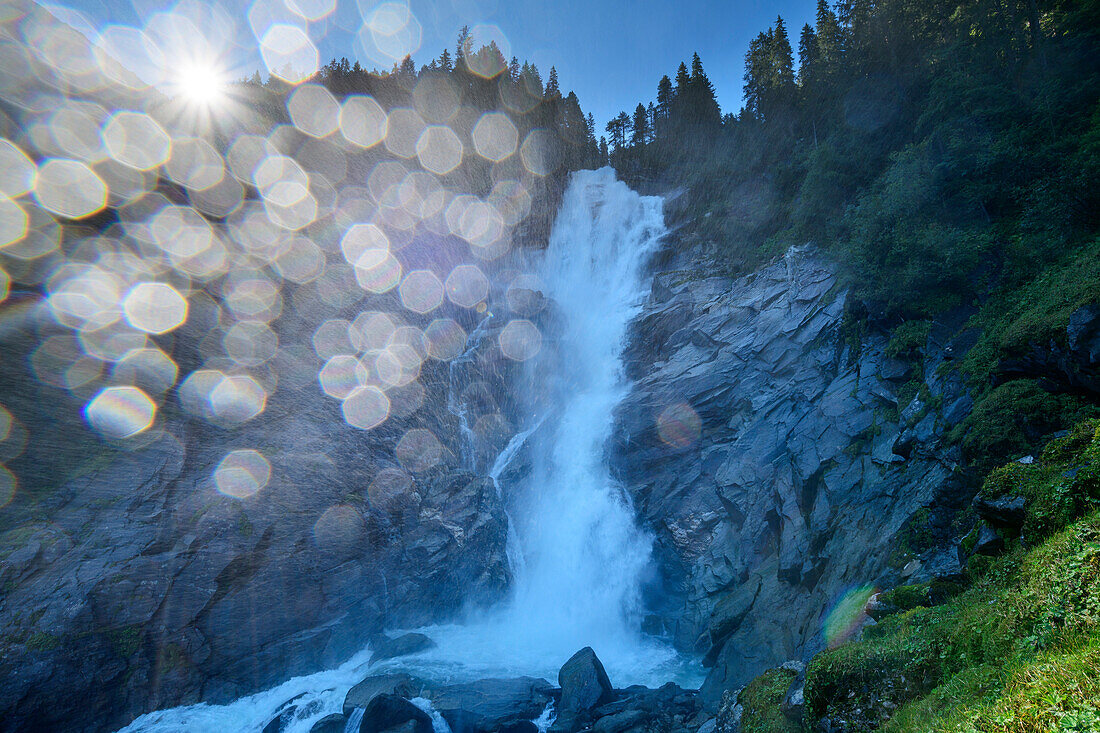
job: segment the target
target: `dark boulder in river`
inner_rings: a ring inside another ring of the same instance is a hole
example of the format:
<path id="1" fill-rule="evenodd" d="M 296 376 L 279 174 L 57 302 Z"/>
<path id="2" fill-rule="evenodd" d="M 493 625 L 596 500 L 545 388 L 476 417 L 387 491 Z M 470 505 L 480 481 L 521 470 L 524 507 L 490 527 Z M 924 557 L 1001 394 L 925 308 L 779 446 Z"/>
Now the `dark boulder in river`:
<path id="1" fill-rule="evenodd" d="M 374 651 L 369 661 L 372 664 L 378 661 L 414 654 L 435 647 L 435 642 L 425 634 L 419 633 L 407 633 L 392 639 L 380 635 L 374 647 Z"/>
<path id="2" fill-rule="evenodd" d="M 524 723 L 538 717 L 552 699 L 552 686 L 541 678 L 521 677 L 513 679 L 485 679 L 469 683 L 449 685 L 427 691 L 425 695 L 447 722 L 453 733 L 496 733 L 507 730 L 525 730 Z"/>
<path id="3" fill-rule="evenodd" d="M 394 673 L 368 677 L 353 687 L 347 693 L 343 706 L 343 712 L 344 716 L 350 716 L 356 708 L 366 708 L 373 699 L 379 695 L 386 694 L 409 698 L 419 696 L 425 685 L 422 681 L 405 673 Z"/>
<path id="4" fill-rule="evenodd" d="M 611 702 L 615 699 L 614 690 L 602 664 L 591 647 L 585 647 L 572 656 L 560 669 L 558 677 L 559 684 L 562 690 L 558 718 L 550 730 L 563 732 L 577 730 L 590 718 L 589 711 L 593 708 Z"/>
<path id="5" fill-rule="evenodd" d="M 392 730 L 409 731 L 409 733 L 433 733 L 432 719 L 428 714 L 404 698 L 397 695 L 383 693 L 374 697 L 367 706 L 359 727 L 359 733 L 384 733 Z"/>

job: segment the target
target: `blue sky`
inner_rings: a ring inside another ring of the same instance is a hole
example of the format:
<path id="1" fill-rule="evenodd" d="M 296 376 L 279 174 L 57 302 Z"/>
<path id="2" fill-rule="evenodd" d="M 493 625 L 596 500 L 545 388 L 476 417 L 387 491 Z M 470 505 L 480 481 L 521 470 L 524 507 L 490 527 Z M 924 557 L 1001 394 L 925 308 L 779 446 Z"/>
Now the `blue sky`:
<path id="1" fill-rule="evenodd" d="M 783 15 L 795 45 L 800 26 L 813 20 L 815 0 L 780 0 L 774 3 L 757 0 L 682 0 L 676 3 L 659 0 L 410 0 L 411 9 L 422 29 L 419 50 L 412 55 L 420 64 L 428 61 L 445 47 L 452 48 L 461 25 L 493 24 L 498 29 L 513 55 L 536 62 L 545 79 L 551 65 L 557 66 L 563 91 L 575 90 L 585 110 L 593 112 L 600 128 L 620 110 L 631 111 L 639 101 L 648 102 L 655 97 L 656 83 L 662 74 L 673 76 L 680 61 L 689 61 L 693 52 L 699 52 L 724 112 L 740 109 L 744 53 L 751 38 Z M 369 54 L 355 44 L 355 32 L 364 17 L 380 4 L 377 0 L 338 0 L 334 13 L 309 25 L 308 31 L 320 50 L 322 62 L 333 57 L 363 58 Z M 97 27 L 107 23 L 135 25 L 170 4 L 151 0 L 71 0 L 62 3 L 83 12 Z M 233 62 L 250 70 L 262 66 L 247 19 L 250 5 L 240 0 L 222 0 L 221 5 L 240 26 L 232 31 L 238 40 Z M 257 2 L 302 2 L 316 7 L 332 0 L 253 0 Z M 364 59 L 366 67 L 378 66 Z"/>

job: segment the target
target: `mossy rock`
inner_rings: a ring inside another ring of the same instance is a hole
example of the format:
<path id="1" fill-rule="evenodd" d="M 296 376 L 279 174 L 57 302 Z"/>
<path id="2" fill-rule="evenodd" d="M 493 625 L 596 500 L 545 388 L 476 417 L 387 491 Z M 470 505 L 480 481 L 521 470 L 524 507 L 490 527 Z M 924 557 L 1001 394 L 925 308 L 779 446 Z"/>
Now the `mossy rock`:
<path id="1" fill-rule="evenodd" d="M 1044 436 L 1099 414 L 1100 409 L 1076 395 L 1053 394 L 1041 389 L 1034 380 L 1020 379 L 999 385 L 978 399 L 972 412 L 950 434 L 949 439 L 960 444 L 972 466 L 981 474 L 986 474 L 1003 461 L 1038 452 Z"/>
<path id="2" fill-rule="evenodd" d="M 767 671 L 752 680 L 739 695 L 738 700 L 742 707 L 741 729 L 743 733 L 799 733 L 801 725 L 785 716 L 781 707 L 791 684 L 797 676 L 796 672 L 790 669 L 776 668 Z"/>
<path id="3" fill-rule="evenodd" d="M 1066 527 L 1075 519 L 1100 506 L 1100 420 L 1087 420 L 1079 425 L 1066 437 L 1052 442 L 1037 462 L 1029 465 L 1014 462 L 997 469 L 990 474 L 982 488 L 981 495 L 990 499 L 1008 496 L 1023 496 L 1027 501 L 1026 517 L 1022 528 L 1024 537 L 1034 541 L 1048 536 Z"/>

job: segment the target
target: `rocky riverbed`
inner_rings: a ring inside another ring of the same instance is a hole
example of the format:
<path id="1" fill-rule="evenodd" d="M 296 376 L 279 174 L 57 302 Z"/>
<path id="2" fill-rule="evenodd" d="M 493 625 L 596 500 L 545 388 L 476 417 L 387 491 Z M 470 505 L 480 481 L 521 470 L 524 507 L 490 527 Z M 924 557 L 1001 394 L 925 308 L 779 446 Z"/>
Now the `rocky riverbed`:
<path id="1" fill-rule="evenodd" d="M 561 665 L 556 686 L 540 678 L 485 679 L 455 684 L 438 684 L 401 671 L 368 676 L 346 692 L 341 712 L 327 715 L 313 723 L 309 733 L 434 733 L 447 730 L 453 733 L 576 733 L 583 730 L 598 733 L 685 733 L 699 729 L 701 705 L 696 691 L 683 689 L 671 683 L 654 690 L 640 686 L 615 689 L 596 653 L 586 646 Z M 287 701 L 264 728 L 262 733 L 281 733 L 296 722 L 317 716 L 310 703 L 297 698 Z"/>

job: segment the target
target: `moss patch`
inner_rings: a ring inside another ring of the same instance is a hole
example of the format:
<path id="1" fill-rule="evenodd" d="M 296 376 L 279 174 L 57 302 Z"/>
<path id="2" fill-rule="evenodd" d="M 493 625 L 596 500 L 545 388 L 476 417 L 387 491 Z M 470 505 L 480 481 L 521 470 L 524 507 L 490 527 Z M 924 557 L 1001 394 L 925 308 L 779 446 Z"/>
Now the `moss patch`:
<path id="1" fill-rule="evenodd" d="M 770 670 L 754 679 L 741 693 L 738 700 L 742 706 L 741 730 L 745 733 L 798 733 L 801 728 L 796 722 L 789 719 L 782 711 L 780 707 L 792 682 L 797 675 L 794 671 L 779 668 Z"/>

